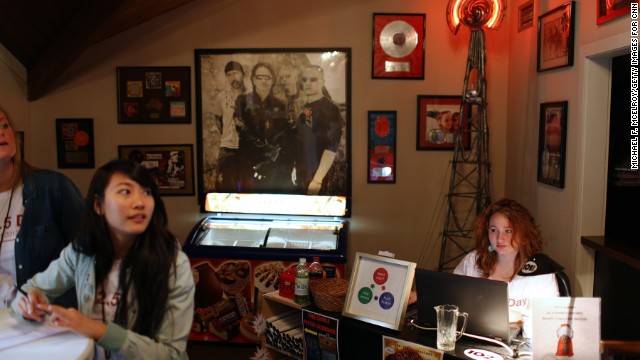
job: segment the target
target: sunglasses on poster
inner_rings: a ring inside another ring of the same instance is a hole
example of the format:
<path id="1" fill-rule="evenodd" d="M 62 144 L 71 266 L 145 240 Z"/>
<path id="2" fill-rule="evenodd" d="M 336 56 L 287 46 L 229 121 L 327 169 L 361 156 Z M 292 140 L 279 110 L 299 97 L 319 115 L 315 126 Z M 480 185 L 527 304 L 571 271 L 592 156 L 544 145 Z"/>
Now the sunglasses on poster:
<path id="1" fill-rule="evenodd" d="M 254 77 L 258 80 L 265 81 L 272 80 L 272 76 L 268 75 L 257 75 Z"/>
<path id="2" fill-rule="evenodd" d="M 316 82 L 318 81 L 318 77 L 301 77 L 301 80 L 303 83 L 308 81 L 312 82 Z"/>

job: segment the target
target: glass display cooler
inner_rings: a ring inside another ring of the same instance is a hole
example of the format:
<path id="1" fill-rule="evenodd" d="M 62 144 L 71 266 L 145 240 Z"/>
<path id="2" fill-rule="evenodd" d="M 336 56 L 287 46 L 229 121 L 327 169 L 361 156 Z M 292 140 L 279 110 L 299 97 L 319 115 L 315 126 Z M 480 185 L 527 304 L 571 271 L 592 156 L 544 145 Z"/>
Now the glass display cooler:
<path id="1" fill-rule="evenodd" d="M 307 217 L 290 215 L 286 216 L 269 214 L 211 213 L 194 226 L 183 247 L 190 260 L 196 284 L 194 320 L 189 339 L 196 341 L 259 342 L 258 336 L 253 329 L 254 316 L 260 313 L 259 304 L 261 294 L 280 290 L 280 274 L 298 263 L 302 256 L 310 263 L 314 257 L 319 257 L 328 277 L 343 278 L 345 273 L 349 224 L 345 219 L 338 216 Z"/>

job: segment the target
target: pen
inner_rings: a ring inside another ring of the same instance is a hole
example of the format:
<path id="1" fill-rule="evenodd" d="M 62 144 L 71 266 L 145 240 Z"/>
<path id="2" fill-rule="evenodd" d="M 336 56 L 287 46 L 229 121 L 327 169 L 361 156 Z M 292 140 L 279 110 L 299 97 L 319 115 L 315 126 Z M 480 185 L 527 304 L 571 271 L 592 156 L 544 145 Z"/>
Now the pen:
<path id="1" fill-rule="evenodd" d="M 17 286 L 18 285 L 14 285 L 17 289 L 19 292 L 25 296 L 27 301 L 29 302 L 30 301 L 28 295 L 22 288 Z M 51 312 L 50 312 L 46 310 L 38 309 L 44 311 L 45 314 L 47 315 L 51 315 Z"/>

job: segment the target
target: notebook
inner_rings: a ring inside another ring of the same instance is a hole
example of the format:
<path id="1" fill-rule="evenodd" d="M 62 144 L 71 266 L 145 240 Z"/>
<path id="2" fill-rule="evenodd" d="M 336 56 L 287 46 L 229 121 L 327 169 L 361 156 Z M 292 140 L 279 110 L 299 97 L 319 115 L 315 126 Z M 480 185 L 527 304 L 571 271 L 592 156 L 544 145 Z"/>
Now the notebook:
<path id="1" fill-rule="evenodd" d="M 415 275 L 416 282 L 418 318 L 421 326 L 437 328 L 435 306 L 449 304 L 458 306 L 459 310 L 468 314 L 468 320 L 465 333 L 487 337 L 509 343 L 518 333 L 520 328 L 509 328 L 508 289 L 508 284 L 504 282 L 440 272 L 417 268 Z"/>

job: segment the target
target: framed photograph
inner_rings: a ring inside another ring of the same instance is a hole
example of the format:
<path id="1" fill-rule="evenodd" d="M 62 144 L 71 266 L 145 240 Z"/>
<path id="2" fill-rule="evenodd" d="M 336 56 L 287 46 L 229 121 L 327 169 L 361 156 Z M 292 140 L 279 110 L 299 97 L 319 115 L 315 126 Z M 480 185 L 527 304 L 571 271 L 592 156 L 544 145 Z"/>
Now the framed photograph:
<path id="1" fill-rule="evenodd" d="M 424 79 L 425 55 L 425 46 L 424 42 L 426 25 L 426 14 L 393 13 L 373 13 L 372 79 Z"/>
<path id="2" fill-rule="evenodd" d="M 416 263 L 409 262 L 386 257 L 356 252 L 355 259 L 343 310 L 342 315 L 387 328 L 401 330 L 404 319 L 416 267 Z"/>
<path id="3" fill-rule="evenodd" d="M 368 183 L 388 183 L 392 184 L 396 182 L 397 163 L 396 150 L 397 111 L 368 111 Z"/>
<path id="4" fill-rule="evenodd" d="M 565 174 L 567 121 L 568 101 L 543 103 L 540 106 L 539 142 L 538 151 L 538 158 L 537 181 L 547 184 L 564 189 L 564 180 Z"/>
<path id="5" fill-rule="evenodd" d="M 189 144 L 179 144 L 177 145 L 118 145 L 118 155 L 120 159 L 130 159 L 137 162 L 150 171 L 152 176 L 158 187 L 160 196 L 190 196 L 195 194 L 194 186 L 193 145 Z"/>
<path id="6" fill-rule="evenodd" d="M 117 91 L 118 123 L 123 124 L 186 124 L 191 123 L 191 82 L 190 67 L 117 67 Z"/>
<path id="7" fill-rule="evenodd" d="M 597 0 L 597 14 L 596 21 L 598 25 L 600 25 L 629 13 L 630 13 L 631 4 L 632 0 Z"/>
<path id="8" fill-rule="evenodd" d="M 564 4 L 538 17 L 537 67 L 537 71 L 540 72 L 569 66 L 573 66 L 574 56 L 574 38 L 575 16 L 575 0 Z"/>
<path id="9" fill-rule="evenodd" d="M 94 120 L 90 118 L 74 118 L 70 119 L 56 119 L 57 156 L 58 168 L 94 168 L 95 164 L 93 121 Z"/>
<path id="10" fill-rule="evenodd" d="M 418 107 L 417 112 L 418 116 L 417 123 L 417 137 L 416 150 L 453 150 L 458 136 L 464 148 L 467 149 L 470 147 L 470 131 L 469 121 L 462 121 L 462 97 L 453 95 L 418 95 L 417 105 Z M 469 117 L 471 116 L 471 105 L 467 105 L 463 112 Z"/>
<path id="11" fill-rule="evenodd" d="M 351 48 L 279 49 L 195 49 L 196 113 L 200 203 L 204 206 L 207 195 L 215 193 L 274 194 L 345 197 L 349 203 L 351 191 L 351 160 L 350 149 L 351 107 L 350 103 Z"/>

